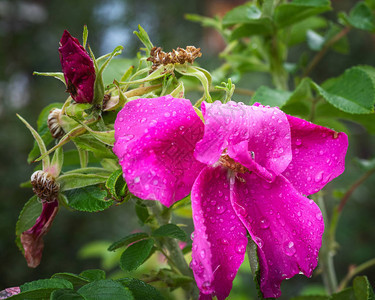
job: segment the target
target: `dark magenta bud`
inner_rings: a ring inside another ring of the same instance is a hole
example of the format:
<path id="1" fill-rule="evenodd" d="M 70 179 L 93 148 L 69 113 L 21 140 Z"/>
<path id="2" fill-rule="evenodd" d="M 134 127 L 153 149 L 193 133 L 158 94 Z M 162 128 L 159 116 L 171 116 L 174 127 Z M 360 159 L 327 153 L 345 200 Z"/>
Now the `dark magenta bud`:
<path id="1" fill-rule="evenodd" d="M 67 87 L 67 90 L 75 101 L 79 103 L 91 103 L 94 95 L 94 85 L 96 76 L 93 61 L 88 54 L 86 50 L 82 47 L 77 39 L 71 36 L 69 32 L 65 30 L 61 39 L 59 49 L 61 63 Z"/>

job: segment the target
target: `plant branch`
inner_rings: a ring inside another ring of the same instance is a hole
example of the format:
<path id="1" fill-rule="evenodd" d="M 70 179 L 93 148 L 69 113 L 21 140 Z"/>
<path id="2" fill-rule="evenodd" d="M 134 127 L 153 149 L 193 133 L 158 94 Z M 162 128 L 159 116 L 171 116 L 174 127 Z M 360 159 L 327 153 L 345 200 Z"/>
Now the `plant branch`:
<path id="1" fill-rule="evenodd" d="M 356 267 L 351 267 L 349 270 L 349 271 L 345 277 L 340 283 L 340 284 L 337 289 L 337 291 L 339 291 L 343 290 L 354 276 L 358 274 L 371 267 L 375 266 L 375 258 L 372 259 Z"/>
<path id="2" fill-rule="evenodd" d="M 351 28 L 348 26 L 346 27 L 345 27 L 328 41 L 319 52 L 315 55 L 313 59 L 307 67 L 304 72 L 302 76 L 302 78 L 307 77 L 310 73 L 316 66 L 324 56 L 331 46 L 332 46 L 342 38 L 349 32 Z"/>
<path id="3" fill-rule="evenodd" d="M 350 197 L 357 188 L 368 178 L 374 173 L 375 173 L 375 168 L 373 169 L 371 169 L 364 174 L 356 181 L 352 184 L 352 185 L 344 195 L 341 200 L 339 205 L 337 209 L 338 213 L 342 213 L 341 212 L 346 204 Z"/>
<path id="4" fill-rule="evenodd" d="M 334 263 L 333 259 L 334 253 L 333 248 L 335 243 L 334 236 L 331 236 L 330 231 L 326 231 L 323 235 L 323 239 L 322 246 L 320 252 L 320 265 L 321 263 L 323 281 L 326 289 L 329 294 L 333 294 L 337 289 L 337 279 L 334 267 Z M 317 201 L 319 206 L 322 212 L 323 219 L 328 223 L 328 218 L 326 210 L 323 196 L 318 192 Z"/>

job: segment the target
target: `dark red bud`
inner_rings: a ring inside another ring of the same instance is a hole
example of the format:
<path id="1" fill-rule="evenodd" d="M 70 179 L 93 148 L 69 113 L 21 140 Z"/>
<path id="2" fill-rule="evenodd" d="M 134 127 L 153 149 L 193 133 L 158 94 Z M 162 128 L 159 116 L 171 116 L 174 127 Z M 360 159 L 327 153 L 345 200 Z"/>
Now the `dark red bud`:
<path id="1" fill-rule="evenodd" d="M 77 39 L 71 36 L 69 32 L 65 30 L 60 42 L 60 46 L 58 50 L 60 54 L 60 59 L 67 87 L 67 90 L 75 101 L 79 103 L 91 103 L 94 95 L 94 85 L 96 76 L 93 62 L 86 50 L 82 47 Z"/>

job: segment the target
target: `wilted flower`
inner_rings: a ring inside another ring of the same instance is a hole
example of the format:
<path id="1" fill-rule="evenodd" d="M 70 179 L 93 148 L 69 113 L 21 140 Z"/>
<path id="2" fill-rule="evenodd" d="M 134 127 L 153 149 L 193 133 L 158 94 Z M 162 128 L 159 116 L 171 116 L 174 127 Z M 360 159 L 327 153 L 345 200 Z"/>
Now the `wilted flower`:
<path id="1" fill-rule="evenodd" d="M 32 182 L 34 192 L 42 202 L 42 210 L 41 214 L 37 219 L 33 227 L 22 233 L 20 238 L 24 249 L 24 253 L 28 266 L 33 268 L 37 267 L 40 263 L 44 246 L 43 238 L 50 228 L 55 217 L 58 211 L 58 198 L 59 186 L 52 175 L 48 172 L 40 170 L 33 173 L 31 177 L 31 184 Z"/>
<path id="2" fill-rule="evenodd" d="M 96 76 L 93 62 L 89 55 L 76 38 L 72 37 L 69 32 L 65 30 L 61 39 L 59 49 L 61 63 L 67 87 L 67 92 L 69 92 L 74 100 L 79 103 L 91 103 L 94 95 L 94 85 Z"/>
<path id="3" fill-rule="evenodd" d="M 130 191 L 139 197 L 145 199 L 158 200 L 168 206 L 186 195 L 191 188 L 191 196 L 195 229 L 193 241 L 191 266 L 203 300 L 216 296 L 220 300 L 229 296 L 233 280 L 245 256 L 248 232 L 256 244 L 260 266 L 260 287 L 265 297 L 279 297 L 281 281 L 300 273 L 310 276 L 316 266 L 324 225 L 321 212 L 315 202 L 303 196 L 317 192 L 328 182 L 343 172 L 345 155 L 348 143 L 346 135 L 285 114 L 277 108 L 265 107 L 259 104 L 248 106 L 231 102 L 227 103 L 201 104 L 205 122 L 203 139 L 202 134 L 203 125 L 187 100 L 164 97 L 156 99 L 141 99 L 128 103 L 119 114 L 115 123 L 116 141 L 114 150 L 119 158 Z M 196 133 L 186 135 L 187 131 Z"/>
<path id="4" fill-rule="evenodd" d="M 9 298 L 20 293 L 20 288 L 18 287 L 10 287 L 12 288 L 7 288 L 1 291 L 0 292 L 0 300 Z"/>

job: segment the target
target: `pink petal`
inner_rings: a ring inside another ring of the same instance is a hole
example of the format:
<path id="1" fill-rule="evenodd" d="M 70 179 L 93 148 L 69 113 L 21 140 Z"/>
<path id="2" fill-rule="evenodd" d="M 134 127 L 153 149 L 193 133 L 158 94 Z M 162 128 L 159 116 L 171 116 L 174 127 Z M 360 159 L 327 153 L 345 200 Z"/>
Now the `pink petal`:
<path id="1" fill-rule="evenodd" d="M 313 271 L 317 264 L 318 254 L 321 244 L 324 224 L 320 210 L 314 201 L 304 197 L 280 174 L 271 184 L 254 174 L 239 175 L 243 180 L 236 179 L 232 184 L 231 199 L 235 211 L 249 232 L 253 240 L 258 246 L 258 255 L 260 264 L 261 290 L 265 298 L 272 297 L 277 297 L 281 296 L 280 287 L 281 281 L 292 277 L 300 272 L 307 276 L 311 276 Z"/>
<path id="2" fill-rule="evenodd" d="M 191 264 L 197 284 L 201 292 L 201 299 L 212 299 L 203 295 L 217 296 L 218 299 L 225 299 L 229 294 L 232 287 L 232 282 L 244 258 L 247 243 L 246 230 L 232 208 L 229 198 L 229 183 L 227 177 L 227 169 L 220 167 L 212 168 L 207 166 L 199 175 L 194 184 L 191 196 L 192 202 L 193 218 L 195 229 L 193 241 L 192 260 Z"/>
<path id="3" fill-rule="evenodd" d="M 27 263 L 29 267 L 33 268 L 37 267 L 40 263 L 42 256 L 44 246 L 43 237 L 49 230 L 56 215 L 58 211 L 58 201 L 51 202 L 44 202 L 41 215 L 37 219 L 34 226 L 21 234 L 21 242 L 23 246 L 25 253 L 24 253 Z"/>
<path id="4" fill-rule="evenodd" d="M 61 64 L 67 86 L 67 90 L 75 101 L 79 103 L 91 103 L 94 95 L 94 86 L 96 75 L 94 65 L 92 60 L 84 48 L 82 47 L 77 39 L 71 36 L 69 32 L 65 30 L 61 39 L 59 50 Z"/>
<path id="5" fill-rule="evenodd" d="M 290 141 L 290 128 L 285 114 L 277 108 L 266 107 L 259 105 L 248 106 L 230 101 L 226 104 L 222 104 L 217 101 L 213 104 L 205 103 L 202 104 L 202 111 L 205 121 L 205 131 L 203 139 L 197 144 L 195 156 L 198 160 L 207 164 L 212 165 L 218 161 L 224 149 L 232 147 L 244 141 L 248 141 L 248 151 L 253 152 L 254 159 L 256 163 L 277 175 L 284 171 L 290 162 L 292 157 Z M 249 164 L 249 159 L 242 161 L 237 161 L 244 165 Z"/>
<path id="6" fill-rule="evenodd" d="M 139 198 L 151 200 L 159 200 L 162 204 L 169 206 L 188 195 L 195 179 L 204 165 L 196 160 L 193 155 L 195 144 L 203 137 L 203 124 L 193 108 L 189 100 L 183 99 L 177 99 L 170 96 L 151 99 L 138 99 L 127 103 L 117 116 L 115 123 L 115 143 L 113 151 L 117 155 L 130 191 Z"/>
<path id="7" fill-rule="evenodd" d="M 20 287 L 10 287 L 12 288 L 7 288 L 1 291 L 0 292 L 0 300 L 6 299 L 12 296 L 19 294 L 21 291 L 20 292 Z"/>
<path id="8" fill-rule="evenodd" d="M 296 117 L 288 116 L 288 120 L 290 124 L 291 128 L 293 157 L 291 162 L 283 174 L 293 185 L 298 190 L 303 194 L 309 195 L 317 192 L 325 186 L 330 181 L 341 174 L 345 168 L 345 157 L 348 146 L 348 139 L 345 133 L 338 133 L 330 129 L 316 125 Z"/>

